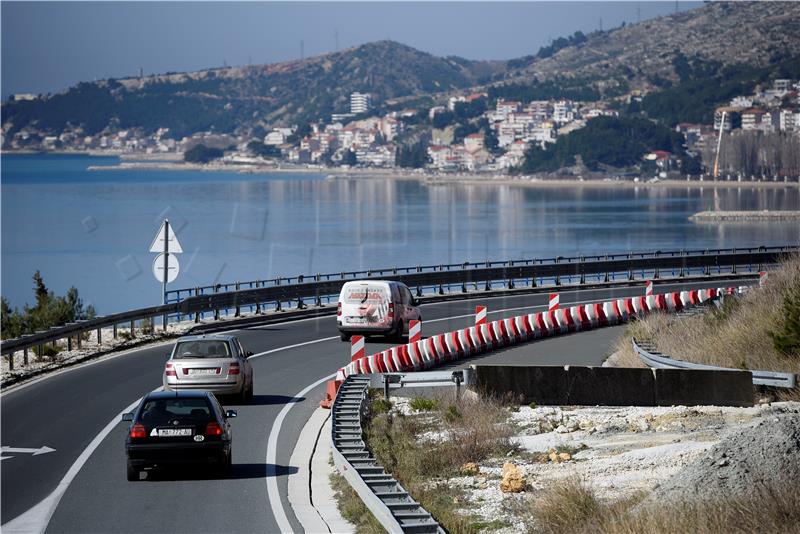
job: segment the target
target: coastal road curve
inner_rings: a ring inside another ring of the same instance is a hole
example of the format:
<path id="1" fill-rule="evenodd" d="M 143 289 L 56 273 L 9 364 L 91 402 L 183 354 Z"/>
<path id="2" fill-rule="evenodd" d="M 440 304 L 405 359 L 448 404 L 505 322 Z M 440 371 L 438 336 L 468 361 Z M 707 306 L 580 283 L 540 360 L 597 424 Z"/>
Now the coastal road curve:
<path id="1" fill-rule="evenodd" d="M 248 405 L 226 404 L 240 415 L 232 421 L 234 440 L 233 467 L 230 477 L 215 480 L 193 470 L 169 472 L 134 483 L 125 479 L 124 440 L 127 424 L 119 421 L 93 451 L 65 491 L 47 524 L 47 532 L 61 533 L 120 532 L 279 532 L 281 523 L 273 516 L 273 507 L 283 508 L 292 530 L 302 530 L 286 499 L 288 477 L 297 471 L 288 462 L 302 427 L 324 395 L 324 380 L 349 360 L 349 344 L 340 341 L 333 316 L 232 330 L 254 354 L 255 397 Z M 13 458 L 3 459 L 0 483 L 3 528 L 52 494 L 73 464 L 100 432 L 130 404 L 161 384 L 161 374 L 171 343 L 131 351 L 88 365 L 77 367 L 5 392 L 0 403 L 3 447 L 32 448 L 49 447 L 56 450 L 45 454 L 2 454 Z M 475 304 L 488 305 L 490 319 L 544 310 L 548 295 L 533 294 L 427 304 L 422 307 L 424 336 L 471 326 Z M 598 365 L 607 354 L 615 334 L 595 332 L 548 340 L 559 345 L 532 359 L 538 363 Z M 561 289 L 561 306 L 643 294 L 642 286 L 592 290 Z M 531 345 L 482 357 L 479 361 L 527 361 Z M 291 405 L 278 431 L 274 464 L 266 464 L 268 438 L 282 408 Z M 274 477 L 282 503 L 269 503 L 266 478 Z M 367 343 L 368 354 L 391 346 L 378 338 Z M 687 289 L 679 284 L 657 286 L 657 292 Z M 297 394 L 318 382 L 304 396 Z"/>

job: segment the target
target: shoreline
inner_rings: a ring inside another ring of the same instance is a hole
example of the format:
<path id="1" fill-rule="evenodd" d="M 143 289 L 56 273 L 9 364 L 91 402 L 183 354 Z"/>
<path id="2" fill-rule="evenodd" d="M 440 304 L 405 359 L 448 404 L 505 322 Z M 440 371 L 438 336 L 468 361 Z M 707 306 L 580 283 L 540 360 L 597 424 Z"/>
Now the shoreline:
<path id="1" fill-rule="evenodd" d="M 238 165 L 213 163 L 209 164 L 201 164 L 159 160 L 145 161 L 135 161 L 131 157 L 115 165 L 89 166 L 89 171 L 144 170 L 223 172 L 246 174 L 261 174 L 265 175 L 283 173 L 323 174 L 329 179 L 363 179 L 386 178 L 396 180 L 415 180 L 429 186 L 470 185 L 486 186 L 493 185 L 541 188 L 555 187 L 626 188 L 798 188 L 800 184 L 795 182 L 773 181 L 711 181 L 662 179 L 651 181 L 614 180 L 609 178 L 585 180 L 570 178 L 542 178 L 527 176 L 516 177 L 502 174 L 449 174 L 445 175 L 428 172 L 404 172 L 397 169 L 377 168 L 357 168 L 255 165 L 249 164 Z"/>

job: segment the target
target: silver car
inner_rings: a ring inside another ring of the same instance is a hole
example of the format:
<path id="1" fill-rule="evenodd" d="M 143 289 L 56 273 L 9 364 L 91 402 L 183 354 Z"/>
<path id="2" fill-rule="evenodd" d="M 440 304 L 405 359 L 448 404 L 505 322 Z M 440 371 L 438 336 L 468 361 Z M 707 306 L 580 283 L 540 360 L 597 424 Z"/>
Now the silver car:
<path id="1" fill-rule="evenodd" d="M 249 400 L 253 394 L 253 373 L 251 363 L 246 359 L 254 353 L 244 350 L 236 336 L 226 335 L 198 335 L 179 338 L 166 363 L 163 376 L 164 391 L 204 390 L 217 395 L 239 395 L 242 401 Z"/>

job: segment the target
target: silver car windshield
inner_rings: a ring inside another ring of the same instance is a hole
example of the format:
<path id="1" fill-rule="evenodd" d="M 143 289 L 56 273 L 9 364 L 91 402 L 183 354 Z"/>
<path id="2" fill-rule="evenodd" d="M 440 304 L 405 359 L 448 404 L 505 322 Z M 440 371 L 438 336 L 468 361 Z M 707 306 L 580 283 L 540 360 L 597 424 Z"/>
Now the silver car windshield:
<path id="1" fill-rule="evenodd" d="M 173 359 L 216 358 L 228 358 L 232 356 L 227 342 L 216 340 L 202 340 L 200 341 L 193 341 L 179 342 L 174 353 Z"/>

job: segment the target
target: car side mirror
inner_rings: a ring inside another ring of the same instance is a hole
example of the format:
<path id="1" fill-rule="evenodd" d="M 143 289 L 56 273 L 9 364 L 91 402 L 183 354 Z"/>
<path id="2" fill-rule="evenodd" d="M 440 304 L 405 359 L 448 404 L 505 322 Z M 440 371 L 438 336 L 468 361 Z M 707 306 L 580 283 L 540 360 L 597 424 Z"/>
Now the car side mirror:
<path id="1" fill-rule="evenodd" d="M 248 350 L 248 351 L 245 352 L 246 357 L 250 357 L 254 355 L 254 353 L 253 352 Z"/>
<path id="2" fill-rule="evenodd" d="M 122 421 L 133 421 L 133 413 L 123 413 L 122 416 Z"/>
<path id="3" fill-rule="evenodd" d="M 225 413 L 226 418 L 233 418 L 237 417 L 237 412 L 234 410 L 227 410 Z"/>

